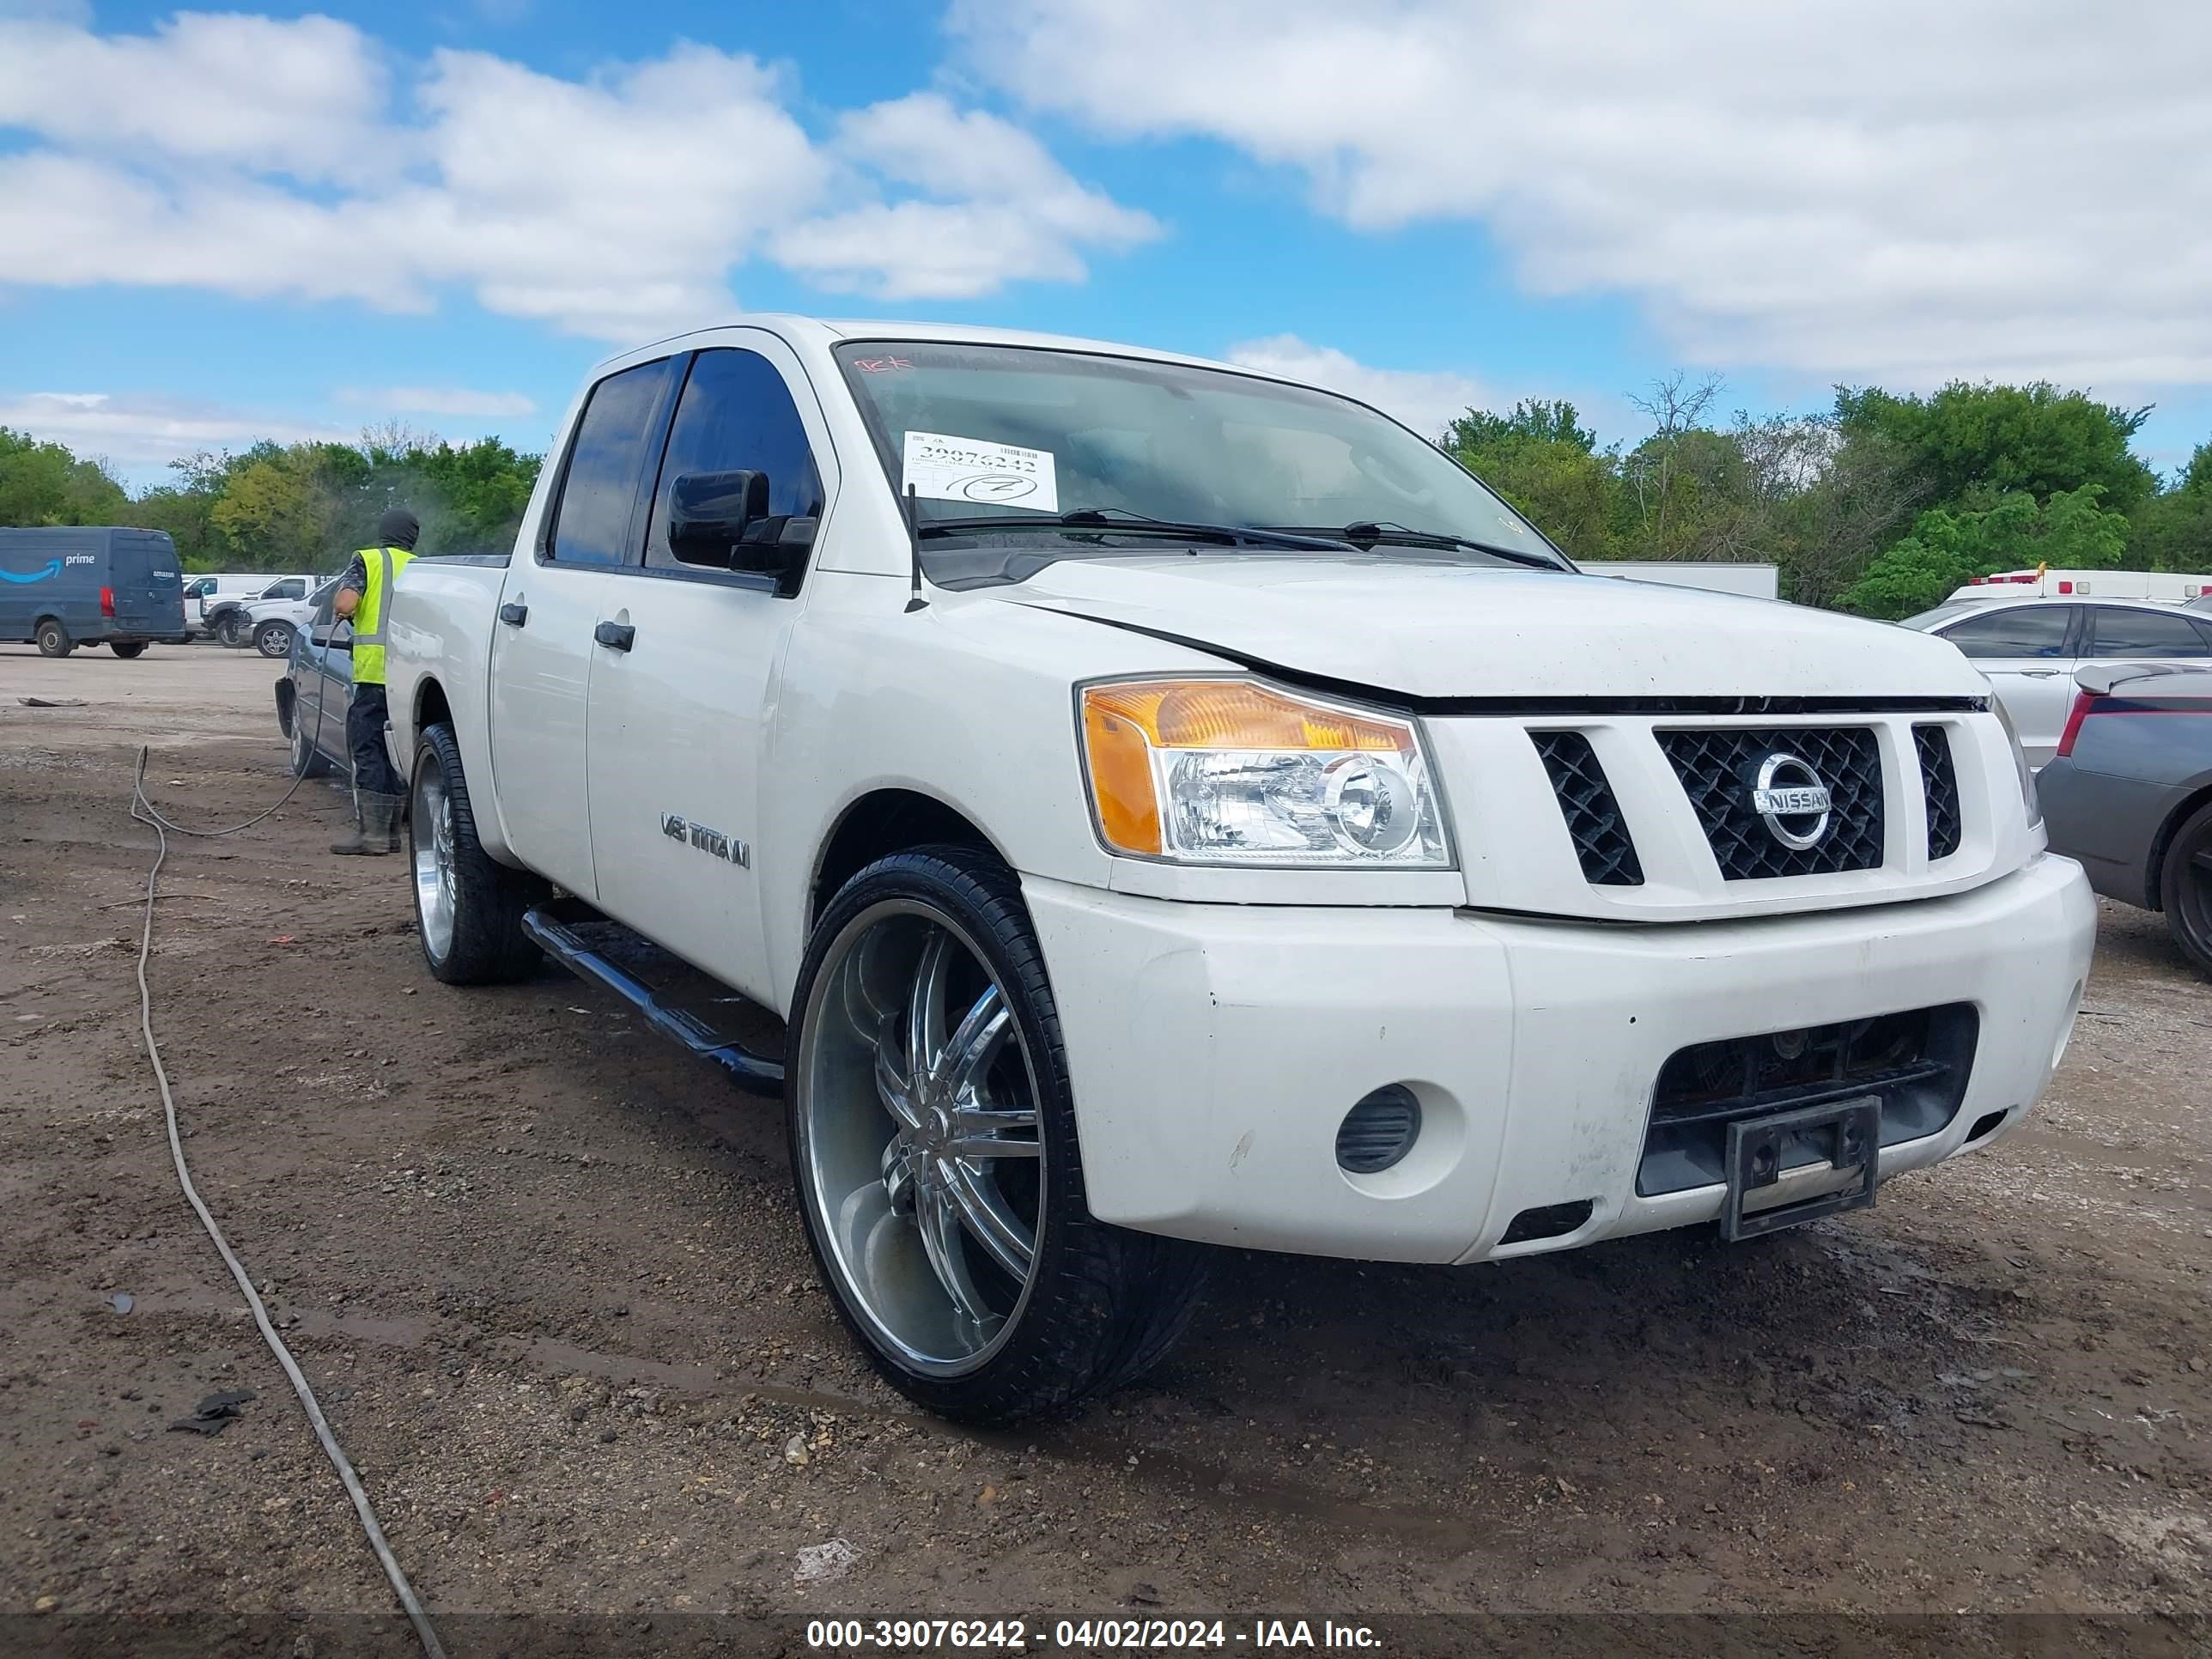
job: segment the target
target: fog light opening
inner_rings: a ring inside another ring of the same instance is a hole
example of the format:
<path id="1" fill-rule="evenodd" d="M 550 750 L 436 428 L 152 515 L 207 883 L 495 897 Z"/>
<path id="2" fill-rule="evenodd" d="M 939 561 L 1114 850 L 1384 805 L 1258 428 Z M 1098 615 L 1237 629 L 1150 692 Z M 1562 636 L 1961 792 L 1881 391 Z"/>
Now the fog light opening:
<path id="1" fill-rule="evenodd" d="M 1595 1201 L 1585 1200 L 1527 1209 L 1516 1215 L 1498 1243 L 1501 1246 L 1564 1237 L 1580 1230 L 1590 1218 L 1595 1211 Z"/>
<path id="2" fill-rule="evenodd" d="M 1420 1132 L 1422 1115 L 1419 1102 L 1409 1088 L 1394 1083 L 1371 1091 L 1355 1104 L 1341 1122 L 1335 1139 L 1336 1158 L 1340 1168 L 1352 1174 L 1373 1175 L 1389 1169 L 1401 1161 L 1411 1150 Z"/>
<path id="3" fill-rule="evenodd" d="M 1993 1133 L 2003 1126 L 2010 1114 L 2009 1109 L 1985 1113 L 1973 1123 L 1966 1138 L 1966 1144 L 1977 1142 Z"/>

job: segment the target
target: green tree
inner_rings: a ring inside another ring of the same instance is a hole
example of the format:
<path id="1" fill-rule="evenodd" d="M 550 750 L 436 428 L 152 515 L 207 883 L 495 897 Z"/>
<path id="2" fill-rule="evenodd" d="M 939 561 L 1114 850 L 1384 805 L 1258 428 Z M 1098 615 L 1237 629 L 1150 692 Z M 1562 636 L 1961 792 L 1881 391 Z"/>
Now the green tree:
<path id="1" fill-rule="evenodd" d="M 140 526 L 169 533 L 186 571 L 203 572 L 222 568 L 228 559 L 234 562 L 227 538 L 212 520 L 211 510 L 221 487 L 222 463 L 215 455 L 204 452 L 170 463 L 174 482 L 145 488 L 132 506 L 131 515 Z"/>
<path id="2" fill-rule="evenodd" d="M 64 444 L 39 441 L 31 434 L 0 426 L 0 525 L 24 526 L 117 524 L 129 521 L 127 494 L 100 463 L 76 457 Z"/>
<path id="3" fill-rule="evenodd" d="M 1482 478 L 1575 559 L 1601 559 L 1610 556 L 1619 481 L 1614 453 L 1597 451 L 1595 434 L 1581 425 L 1575 406 L 1567 401 L 1523 399 L 1507 415 L 1470 410 L 1449 424 L 1440 446 Z"/>
<path id="4" fill-rule="evenodd" d="M 1789 438 L 1774 440 L 1771 460 L 1759 459 L 1765 449 L 1755 428 L 1743 438 L 1757 471 L 1781 471 L 1785 478 L 1773 490 L 1772 532 L 1746 556 L 1772 558 L 1780 565 L 1784 597 L 1806 605 L 1832 607 L 1913 518 L 1923 489 L 1899 447 L 1875 434 L 1843 435 L 1826 419 L 1793 422 Z"/>
<path id="5" fill-rule="evenodd" d="M 2131 544 L 2142 562 L 2152 568 L 2191 573 L 2212 573 L 2212 442 L 2197 446 L 2188 465 L 2166 488 L 2134 514 Z"/>
<path id="6" fill-rule="evenodd" d="M 1620 465 L 1624 488 L 1616 502 L 1615 527 L 1620 556 L 1627 558 L 1681 559 L 1698 556 L 1704 516 L 1712 509 L 1731 468 L 1727 440 L 1707 426 L 1705 417 L 1723 384 L 1711 374 L 1693 385 L 1683 371 L 1651 383 L 1646 393 L 1629 399 L 1652 421 L 1654 431 L 1629 452 Z"/>
<path id="7" fill-rule="evenodd" d="M 264 443 L 254 447 L 227 476 L 209 514 L 213 523 L 254 568 L 318 570 L 333 562 L 333 541 L 343 504 L 329 487 L 311 445 L 286 448 Z"/>
<path id="8" fill-rule="evenodd" d="M 1897 619 L 1931 608 L 1972 578 L 2008 568 L 2040 564 L 2071 568 L 2112 568 L 2120 564 L 2128 547 L 2129 520 L 2100 507 L 2101 485 L 2090 484 L 2055 495 L 2040 505 L 2026 491 L 2008 494 L 1984 510 L 1936 507 L 1919 514 L 1910 532 L 1874 561 L 1865 574 L 1841 597 L 1844 606 L 1865 615 Z"/>
<path id="9" fill-rule="evenodd" d="M 2088 483 L 2101 487 L 2106 510 L 2130 514 L 2156 491 L 2155 474 L 2129 447 L 2150 411 L 2148 407 L 2130 410 L 2098 403 L 2084 392 L 2060 390 L 2045 381 L 2021 386 L 1953 382 L 1929 397 L 1895 394 L 1875 387 L 1837 388 L 1834 414 L 1845 435 L 1879 434 L 1905 453 L 1931 506 L 1985 508 L 2006 493 L 2024 492 L 2039 501 Z"/>

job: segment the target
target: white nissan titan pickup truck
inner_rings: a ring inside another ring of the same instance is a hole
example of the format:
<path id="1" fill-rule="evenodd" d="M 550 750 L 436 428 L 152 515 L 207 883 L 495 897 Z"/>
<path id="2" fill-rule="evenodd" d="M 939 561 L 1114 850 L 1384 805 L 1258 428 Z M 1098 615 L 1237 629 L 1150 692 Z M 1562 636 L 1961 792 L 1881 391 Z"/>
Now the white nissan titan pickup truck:
<path id="1" fill-rule="evenodd" d="M 1486 487 L 1422 438 L 1358 402 L 1267 374 L 1130 348 L 994 331 L 762 318 L 665 341 L 600 365 L 570 410 L 509 558 L 415 561 L 398 582 L 387 629 L 394 757 L 410 781 L 410 874 L 429 970 L 453 985 L 523 976 L 546 956 L 604 982 L 756 1091 L 784 1097 L 799 1206 L 836 1305 L 890 1381 L 930 1408 L 983 1423 L 1049 1412 L 1128 1379 L 1163 1352 L 1188 1316 L 1208 1244 L 1422 1263 L 1476 1263 L 1687 1224 L 1741 1237 L 1873 1202 L 1879 1182 L 2001 1137 L 2044 1090 L 2067 1043 L 2091 960 L 2094 903 L 2080 868 L 2046 850 L 2030 773 L 1988 685 L 1953 647 L 1916 632 L 1765 601 L 1584 576 Z M 672 968 L 781 1016 L 781 1044 L 733 1036 L 671 990 Z"/>

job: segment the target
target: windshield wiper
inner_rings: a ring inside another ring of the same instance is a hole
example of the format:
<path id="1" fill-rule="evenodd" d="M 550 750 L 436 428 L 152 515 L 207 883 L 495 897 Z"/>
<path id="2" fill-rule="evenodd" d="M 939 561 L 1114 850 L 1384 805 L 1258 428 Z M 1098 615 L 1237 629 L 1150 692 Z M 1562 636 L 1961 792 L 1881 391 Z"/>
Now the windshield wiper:
<path id="1" fill-rule="evenodd" d="M 1498 545 L 1446 532 L 1415 529 L 1390 521 L 1359 521 L 1340 527 L 1316 527 L 1299 526 L 1271 526 L 1260 528 L 1334 538 L 1364 548 L 1382 544 L 1476 552 L 1526 567 L 1550 570 L 1565 570 L 1568 567 L 1547 556 Z"/>
<path id="2" fill-rule="evenodd" d="M 1152 536 L 1205 542 L 1214 544 L 1283 550 L 1337 552 L 1352 550 L 1345 538 L 1334 532 L 1308 532 L 1281 526 L 1251 526 L 1160 520 L 1125 509 L 1079 508 L 1056 514 L 1024 514 L 1018 517 L 996 515 L 926 520 L 918 525 L 915 534 L 923 538 L 945 535 L 1044 530 L 1063 532 Z"/>

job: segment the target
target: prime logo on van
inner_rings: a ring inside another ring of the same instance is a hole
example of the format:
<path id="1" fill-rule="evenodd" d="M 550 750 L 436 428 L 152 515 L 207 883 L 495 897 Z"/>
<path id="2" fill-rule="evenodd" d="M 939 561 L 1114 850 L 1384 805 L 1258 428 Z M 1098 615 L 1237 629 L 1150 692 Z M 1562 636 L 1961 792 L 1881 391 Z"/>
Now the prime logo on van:
<path id="1" fill-rule="evenodd" d="M 690 821 L 677 814 L 664 813 L 659 815 L 663 835 L 672 840 L 684 843 L 744 869 L 750 867 L 750 849 L 744 842 Z"/>

